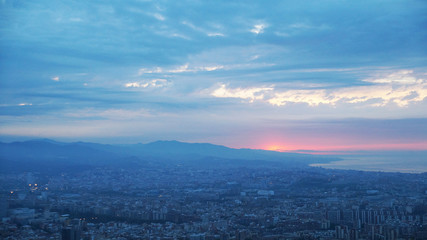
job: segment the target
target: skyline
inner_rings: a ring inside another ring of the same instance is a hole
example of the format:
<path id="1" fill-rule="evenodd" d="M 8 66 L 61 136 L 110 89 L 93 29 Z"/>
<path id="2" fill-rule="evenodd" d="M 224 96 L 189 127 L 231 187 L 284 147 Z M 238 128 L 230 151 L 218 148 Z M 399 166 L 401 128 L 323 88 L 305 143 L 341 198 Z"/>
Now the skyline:
<path id="1" fill-rule="evenodd" d="M 331 151 L 375 150 L 427 150 L 427 45 L 427 2 L 415 1 L 375 1 L 363 2 L 333 1 L 300 3 L 292 1 L 271 2 L 241 1 L 232 2 L 172 1 L 128 1 L 124 3 L 85 2 L 7 1 L 0 2 L 0 140 L 47 138 L 69 141 L 81 140 L 108 143 L 129 143 L 174 140 L 189 142 L 206 142 L 238 148 L 252 148 L 285 151 L 300 150 Z"/>

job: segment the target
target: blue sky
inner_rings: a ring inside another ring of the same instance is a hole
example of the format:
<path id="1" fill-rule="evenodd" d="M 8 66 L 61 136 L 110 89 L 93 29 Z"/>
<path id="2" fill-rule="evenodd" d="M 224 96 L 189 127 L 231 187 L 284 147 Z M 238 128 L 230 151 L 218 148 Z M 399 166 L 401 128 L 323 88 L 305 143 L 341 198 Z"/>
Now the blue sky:
<path id="1" fill-rule="evenodd" d="M 332 150 L 377 148 L 386 149 L 427 149 L 427 14 L 427 2 L 419 0 L 390 1 L 132 1 L 16 1 L 3 0 L 0 5 L 0 137 L 5 140 L 44 137 L 69 141 L 80 140 L 115 143 L 146 142 L 162 139 L 195 142 L 209 142 L 229 146 L 289 150 L 301 149 Z"/>

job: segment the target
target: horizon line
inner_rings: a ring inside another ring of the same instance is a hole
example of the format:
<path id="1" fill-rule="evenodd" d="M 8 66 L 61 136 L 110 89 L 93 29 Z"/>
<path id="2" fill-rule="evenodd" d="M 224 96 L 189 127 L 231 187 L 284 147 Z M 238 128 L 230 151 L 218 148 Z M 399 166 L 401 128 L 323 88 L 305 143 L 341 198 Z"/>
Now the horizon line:
<path id="1" fill-rule="evenodd" d="M 73 143 L 90 143 L 110 145 L 124 145 L 147 144 L 158 142 L 175 142 L 191 144 L 209 144 L 234 149 L 245 149 L 269 151 L 275 152 L 320 155 L 343 155 L 360 154 L 370 152 L 420 152 L 427 151 L 427 144 L 423 143 L 417 145 L 425 148 L 396 148 L 396 146 L 402 145 L 406 146 L 409 144 L 383 144 L 378 148 L 373 148 L 371 144 L 368 148 L 358 148 L 355 146 L 336 146 L 336 148 L 330 147 L 326 147 L 322 149 L 318 147 L 310 149 L 309 148 L 289 149 L 277 146 L 259 147 L 242 147 L 228 146 L 224 144 L 220 144 L 208 142 L 203 142 L 185 141 L 173 139 L 162 139 L 144 142 L 122 143 L 101 142 L 97 141 L 77 140 L 71 140 L 69 141 L 61 139 L 60 140 L 53 138 L 34 138 L 23 136 L 19 139 L 9 140 L 5 141 L 4 137 L 0 136 L 0 142 L 7 143 L 21 142 L 38 141 L 47 141 L 72 144 Z"/>

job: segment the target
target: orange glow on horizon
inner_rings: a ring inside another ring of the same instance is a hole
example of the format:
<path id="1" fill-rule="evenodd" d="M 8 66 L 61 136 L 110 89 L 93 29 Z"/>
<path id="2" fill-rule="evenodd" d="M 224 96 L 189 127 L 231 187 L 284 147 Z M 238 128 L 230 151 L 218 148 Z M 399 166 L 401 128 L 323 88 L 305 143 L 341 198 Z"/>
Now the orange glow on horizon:
<path id="1" fill-rule="evenodd" d="M 268 146 L 264 149 L 265 148 L 260 148 L 265 150 L 276 151 L 287 151 L 284 147 L 277 145 L 269 145 L 271 146 Z"/>
<path id="2" fill-rule="evenodd" d="M 337 145 L 330 144 L 320 145 L 301 145 L 279 144 L 276 143 L 272 144 L 261 144 L 258 146 L 251 147 L 251 148 L 258 149 L 283 152 L 295 152 L 314 151 L 313 154 L 327 154 L 321 152 L 326 152 L 329 154 L 333 154 L 333 152 L 350 151 L 369 151 L 400 150 L 417 151 L 423 150 L 427 150 L 427 142 L 421 142 L 419 143 L 389 143 L 367 144 L 359 144 Z"/>

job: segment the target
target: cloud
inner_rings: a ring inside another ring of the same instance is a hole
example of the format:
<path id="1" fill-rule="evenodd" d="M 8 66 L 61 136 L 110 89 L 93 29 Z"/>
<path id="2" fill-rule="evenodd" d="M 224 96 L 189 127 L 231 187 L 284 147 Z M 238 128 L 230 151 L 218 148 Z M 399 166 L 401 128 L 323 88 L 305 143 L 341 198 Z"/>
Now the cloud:
<path id="1" fill-rule="evenodd" d="M 174 33 L 170 35 L 170 37 L 179 38 L 187 40 L 191 40 L 191 38 L 183 34 L 178 33 Z"/>
<path id="2" fill-rule="evenodd" d="M 404 84 L 421 84 L 426 80 L 422 79 L 417 79 L 413 74 L 413 70 L 402 70 L 388 75 L 384 78 L 371 78 L 363 80 L 363 81 L 367 82 L 385 84 L 383 83 Z"/>
<path id="3" fill-rule="evenodd" d="M 138 76 L 140 76 L 144 74 L 148 74 L 159 73 L 159 74 L 166 73 L 179 73 L 192 72 L 209 71 L 207 72 L 223 69 L 226 67 L 222 65 L 216 65 L 198 66 L 192 67 L 190 68 L 188 63 L 183 65 L 182 65 L 175 68 L 167 69 L 163 69 L 159 67 L 157 67 L 152 69 L 140 68 L 138 72 Z"/>
<path id="4" fill-rule="evenodd" d="M 197 27 L 193 24 L 192 23 L 187 21 L 184 21 L 181 23 L 189 27 L 194 30 L 199 31 L 203 31 L 201 28 Z"/>
<path id="5" fill-rule="evenodd" d="M 156 18 L 156 19 L 160 21 L 164 21 L 166 18 L 162 15 L 158 13 L 156 13 L 152 15 Z"/>
<path id="6" fill-rule="evenodd" d="M 255 55 L 251 57 L 250 56 L 249 61 L 253 61 L 259 58 L 261 56 L 257 55 Z"/>
<path id="7" fill-rule="evenodd" d="M 187 26 L 193 30 L 204 34 L 210 37 L 222 37 L 226 36 L 222 33 L 218 32 L 214 30 L 214 31 L 207 30 L 203 28 L 195 26 L 194 24 L 188 21 L 183 21 L 182 24 Z"/>
<path id="8" fill-rule="evenodd" d="M 217 70 L 222 69 L 225 67 L 221 65 L 216 65 L 218 66 L 210 66 L 198 68 L 203 70 L 206 71 L 213 71 Z"/>
<path id="9" fill-rule="evenodd" d="M 372 107 L 378 107 L 393 103 L 400 107 L 405 107 L 412 103 L 423 101 L 427 96 L 427 79 L 417 78 L 413 75 L 413 71 L 403 70 L 388 75 L 381 78 L 369 78 L 362 81 L 373 83 L 373 85 L 363 86 L 358 86 L 330 89 L 293 89 L 284 91 L 278 90 L 272 87 L 266 88 L 259 88 L 255 87 L 230 89 L 226 85 L 222 84 L 219 88 L 213 91 L 211 95 L 217 97 L 222 97 L 248 99 L 252 101 L 257 100 L 264 101 L 272 105 L 279 106 L 283 106 L 289 103 L 303 103 L 313 107 L 322 104 L 335 106 L 340 103 L 351 104 L 366 104 Z M 269 95 L 264 94 L 268 91 Z"/>
<path id="10" fill-rule="evenodd" d="M 251 103 L 255 100 L 260 100 L 264 98 L 264 94 L 265 92 L 273 90 L 273 88 L 271 87 L 264 87 L 242 88 L 233 88 L 235 89 L 227 88 L 226 84 L 221 84 L 219 88 L 215 90 L 211 93 L 212 96 L 220 98 L 234 98 L 249 99 Z"/>
<path id="11" fill-rule="evenodd" d="M 251 30 L 249 31 L 257 35 L 264 32 L 264 29 L 268 26 L 264 24 L 255 24 Z"/>
<path id="12" fill-rule="evenodd" d="M 215 32 L 213 33 L 207 33 L 207 36 L 212 37 L 222 37 L 226 36 L 222 33 Z"/>
<path id="13" fill-rule="evenodd" d="M 276 119 L 329 117 L 338 118 L 363 116 L 372 118 L 391 117 L 395 118 L 426 117 L 425 82 L 427 75 L 417 75 L 416 71 L 426 71 L 424 1 L 412 1 L 410 5 L 403 1 L 394 1 L 387 4 L 374 0 L 351 3 L 351 8 L 336 1 L 326 4 L 278 1 L 274 4 L 266 4 L 259 1 L 243 1 L 232 4 L 222 1 L 181 2 L 177 1 L 126 1 L 126 3 L 93 1 L 71 1 L 66 4 L 51 4 L 47 1 L 23 1 L 18 4 L 9 3 L 2 6 L 1 55 L 4 60 L 0 70 L 1 80 L 0 87 L 2 102 L 15 104 L 1 108 L 0 114 L 10 119 L 11 125 L 27 125 L 37 129 L 37 122 L 57 123 L 50 133 L 63 129 L 68 118 L 61 116 L 61 111 L 69 112 L 91 107 L 95 110 L 110 108 L 136 110 L 143 106 L 151 111 L 174 112 L 180 117 L 194 111 L 193 120 L 187 129 L 179 127 L 184 121 L 177 123 L 177 130 L 195 130 L 194 122 L 207 123 L 197 130 L 208 136 L 219 134 L 229 137 L 235 132 L 221 130 L 222 124 L 230 123 L 230 130 L 241 125 L 242 119 Z M 170 117 L 155 121 L 160 127 L 151 133 L 153 138 L 158 138 L 163 126 L 169 126 Z M 383 73 L 404 65 L 415 72 L 393 72 Z M 209 122 L 213 115 L 226 115 L 227 119 Z M 76 124 L 72 131 L 84 126 L 93 127 L 89 120 L 82 124 Z M 117 121 L 134 134 L 135 126 Z M 248 129 L 270 123 L 252 122 Z M 33 103 L 32 106 L 18 107 L 18 103 Z M 378 75 L 369 75 L 375 70 L 380 71 Z M 152 81 L 166 78 L 168 82 Z M 140 136 L 148 135 L 141 129 Z M 244 104 L 252 101 L 257 104 Z M 174 131 L 169 127 L 166 132 Z"/>
<path id="14" fill-rule="evenodd" d="M 21 106 L 31 106 L 34 104 L 30 103 L 21 103 L 17 105 Z"/>
<path id="15" fill-rule="evenodd" d="M 175 69 L 169 70 L 170 73 L 177 73 L 188 72 L 195 71 L 193 70 L 188 68 L 189 65 L 187 64 L 180 66 L 179 67 Z"/>
<path id="16" fill-rule="evenodd" d="M 311 106 L 316 106 L 320 104 L 334 104 L 334 98 L 328 97 L 324 90 L 290 90 L 285 92 L 275 93 L 273 98 L 268 99 L 268 102 L 273 105 L 280 106 L 284 105 L 287 103 L 305 103 Z"/>
<path id="17" fill-rule="evenodd" d="M 139 69 L 138 74 L 138 76 L 142 76 L 141 75 L 149 73 L 149 74 L 154 73 L 161 73 L 163 72 L 162 68 L 158 67 L 157 67 L 153 69 L 149 69 L 143 68 Z"/>
<path id="18" fill-rule="evenodd" d="M 324 89 L 316 90 L 294 90 L 276 93 L 274 97 L 267 100 L 271 105 L 281 106 L 290 103 L 306 103 L 312 106 L 316 106 L 320 104 L 324 104 L 335 105 L 340 102 L 353 104 L 362 103 L 377 107 L 393 103 L 400 107 L 406 107 L 411 103 L 423 101 L 427 96 L 427 79 L 418 79 L 412 75 L 413 71 L 404 70 L 390 74 L 383 78 L 366 79 L 362 81 L 376 83 L 373 85 L 349 87 L 330 90 L 328 91 Z"/>
<path id="19" fill-rule="evenodd" d="M 168 86 L 171 83 L 165 79 L 153 79 L 153 80 L 137 82 L 130 82 L 125 84 L 124 86 L 127 88 L 160 88 Z"/>
<path id="20" fill-rule="evenodd" d="M 144 109 L 131 109 L 133 110 L 119 108 L 118 110 L 114 108 L 102 110 L 91 108 L 87 108 L 63 114 L 67 117 L 79 119 L 84 118 L 96 118 L 100 119 L 119 120 L 139 119 L 143 118 L 152 117 L 154 116 L 148 110 Z"/>
<path id="21" fill-rule="evenodd" d="M 152 34 L 154 34 L 160 36 L 160 38 L 157 38 L 152 35 L 150 37 L 157 40 L 156 44 L 151 44 L 149 45 L 155 46 L 161 42 L 168 43 L 166 42 L 172 41 L 176 41 L 175 38 L 178 38 L 183 39 L 188 41 L 192 40 L 192 37 L 187 34 L 185 34 L 178 30 L 174 28 L 172 28 L 165 26 L 160 26 L 157 28 L 152 28 Z M 164 37 L 171 39 L 169 40 L 165 39 Z M 155 49 L 152 50 L 155 51 Z"/>

